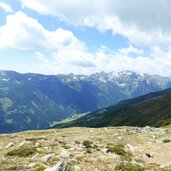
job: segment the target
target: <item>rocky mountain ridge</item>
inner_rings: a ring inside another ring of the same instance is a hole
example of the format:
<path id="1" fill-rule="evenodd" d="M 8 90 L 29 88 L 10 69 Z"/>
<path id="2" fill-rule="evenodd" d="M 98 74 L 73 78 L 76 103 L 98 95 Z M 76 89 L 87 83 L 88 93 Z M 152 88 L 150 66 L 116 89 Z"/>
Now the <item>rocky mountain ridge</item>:
<path id="1" fill-rule="evenodd" d="M 69 74 L 70 75 L 45 75 L 28 73 L 26 74 L 22 74 L 12 71 L 0 71 L 0 118 L 1 126 L 0 131 L 1 133 L 8 132 L 13 132 L 31 129 L 44 129 L 49 127 L 54 122 L 71 116 L 74 114 L 85 113 L 93 111 L 115 104 L 121 100 L 139 96 L 151 92 L 162 90 L 171 86 L 171 81 L 169 77 L 163 77 L 156 75 L 151 75 L 145 74 L 141 75 L 131 71 L 115 72 L 108 73 L 102 72 L 93 74 L 89 76 Z"/>

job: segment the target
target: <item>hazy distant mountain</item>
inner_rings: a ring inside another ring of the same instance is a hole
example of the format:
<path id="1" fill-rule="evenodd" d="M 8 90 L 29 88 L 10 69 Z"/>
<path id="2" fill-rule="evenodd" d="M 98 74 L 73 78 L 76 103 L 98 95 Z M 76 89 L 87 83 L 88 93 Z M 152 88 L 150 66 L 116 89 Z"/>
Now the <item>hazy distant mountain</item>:
<path id="1" fill-rule="evenodd" d="M 68 74 L 70 75 L 52 75 L 48 76 L 39 74 L 22 74 L 12 71 L 0 71 L 0 120 L 1 124 L 0 128 L 0 132 L 12 132 L 30 129 L 41 129 L 49 127 L 51 122 L 62 119 L 76 113 L 82 113 L 96 110 L 116 103 L 121 100 L 139 96 L 151 92 L 165 89 L 171 86 L 171 82 L 169 78 L 156 75 L 147 75 L 149 74 L 140 75 L 130 71 L 105 73 L 104 72 L 93 74 L 89 76 Z"/>
<path id="2" fill-rule="evenodd" d="M 162 91 L 158 92 L 154 92 L 146 95 L 131 99 L 122 101 L 117 104 L 91 113 L 79 119 L 66 123 L 56 125 L 54 128 L 63 128 L 76 126 L 91 127 L 96 127 L 117 126 L 157 126 L 157 127 L 161 126 L 170 125 L 171 123 L 171 89 L 169 89 Z"/>

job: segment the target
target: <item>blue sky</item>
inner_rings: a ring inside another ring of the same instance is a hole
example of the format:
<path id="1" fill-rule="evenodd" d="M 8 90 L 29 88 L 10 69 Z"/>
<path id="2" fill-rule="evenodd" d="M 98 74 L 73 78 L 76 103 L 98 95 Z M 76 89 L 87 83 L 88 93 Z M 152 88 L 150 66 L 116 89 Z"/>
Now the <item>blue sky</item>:
<path id="1" fill-rule="evenodd" d="M 167 0 L 142 0 L 141 3 L 136 0 L 129 0 L 125 1 L 115 0 L 100 0 L 93 2 L 90 0 L 62 0 L 53 0 L 49 1 L 45 0 L 0 0 L 0 69 L 11 70 L 15 70 L 22 73 L 29 72 L 48 74 L 68 73 L 83 74 L 90 74 L 103 71 L 108 72 L 114 71 L 131 70 L 140 73 L 159 74 L 169 76 L 171 75 L 171 13 L 170 11 L 171 1 Z"/>

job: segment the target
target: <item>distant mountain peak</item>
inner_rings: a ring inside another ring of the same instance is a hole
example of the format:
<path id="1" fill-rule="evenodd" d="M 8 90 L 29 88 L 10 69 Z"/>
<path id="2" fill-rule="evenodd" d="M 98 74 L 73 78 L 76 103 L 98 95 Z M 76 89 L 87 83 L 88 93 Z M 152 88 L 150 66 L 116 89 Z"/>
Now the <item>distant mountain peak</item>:
<path id="1" fill-rule="evenodd" d="M 171 87 L 171 80 L 167 77 L 146 74 L 142 75 L 131 71 L 111 72 L 107 73 L 105 72 L 95 73 L 89 76 L 83 75 L 68 74 L 48 75 L 36 74 L 32 73 L 22 74 L 12 71 L 0 71 L 0 117 L 1 125 L 0 132 L 19 131 L 29 129 L 39 129 L 48 127 L 51 122 L 69 117 L 74 114 L 83 113 L 96 110 L 116 103 L 122 100 L 132 98 L 152 92 L 162 90 Z"/>

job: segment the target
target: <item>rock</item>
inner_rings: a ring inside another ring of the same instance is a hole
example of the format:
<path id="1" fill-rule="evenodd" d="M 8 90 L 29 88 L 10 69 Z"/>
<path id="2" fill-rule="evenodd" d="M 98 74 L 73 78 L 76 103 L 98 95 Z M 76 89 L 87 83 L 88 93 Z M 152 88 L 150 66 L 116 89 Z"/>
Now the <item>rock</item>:
<path id="1" fill-rule="evenodd" d="M 119 136 L 117 137 L 120 142 L 123 138 L 122 136 L 121 136 Z"/>
<path id="2" fill-rule="evenodd" d="M 39 147 L 40 145 L 39 141 L 38 143 L 37 141 L 35 144 L 35 147 Z"/>
<path id="3" fill-rule="evenodd" d="M 66 159 L 70 158 L 70 154 L 66 149 L 64 152 L 63 150 L 60 156 L 61 158 Z"/>
<path id="4" fill-rule="evenodd" d="M 74 171 L 80 171 L 82 169 L 78 166 L 74 166 Z"/>
<path id="5" fill-rule="evenodd" d="M 126 146 L 130 152 L 134 153 L 136 148 L 137 147 L 132 146 L 134 145 L 128 144 Z"/>
<path id="6" fill-rule="evenodd" d="M 156 133 L 163 134 L 167 132 L 165 129 L 161 128 L 156 128 L 148 126 L 147 126 L 143 128 L 140 128 L 136 127 L 138 128 L 133 128 L 133 132 L 138 133 Z"/>
<path id="7" fill-rule="evenodd" d="M 64 162 L 58 162 L 54 167 L 45 169 L 45 171 L 65 171 L 66 169 L 67 164 Z"/>
<path id="8" fill-rule="evenodd" d="M 9 144 L 5 146 L 7 147 L 5 147 L 6 149 L 11 147 L 15 145 L 14 144 L 13 142 L 9 142 L 11 143 L 7 143 Z"/>
<path id="9" fill-rule="evenodd" d="M 132 130 L 136 133 L 142 133 L 142 132 L 141 128 L 135 128 Z"/>
<path id="10" fill-rule="evenodd" d="M 147 126 L 143 128 L 143 132 L 146 133 L 158 133 L 163 134 L 167 132 L 163 129 L 161 128 L 155 128 L 148 126 Z"/>
<path id="11" fill-rule="evenodd" d="M 31 142 L 27 141 L 23 141 L 16 147 L 21 147 L 25 145 L 31 144 Z"/>
<path id="12" fill-rule="evenodd" d="M 104 153 L 103 154 L 107 153 L 107 148 L 103 148 L 100 150 Z"/>
<path id="13" fill-rule="evenodd" d="M 33 160 L 39 155 L 37 154 L 35 155 L 30 159 Z"/>
<path id="14" fill-rule="evenodd" d="M 36 166 L 36 163 L 31 163 L 25 166 L 28 168 L 32 168 Z"/>
<path id="15" fill-rule="evenodd" d="M 93 133 L 94 132 L 93 129 L 90 129 L 90 133 Z"/>
<path id="16" fill-rule="evenodd" d="M 55 154 L 55 153 L 51 154 L 50 154 L 46 156 L 42 157 L 42 161 L 44 162 L 48 162 Z"/>
<path id="17" fill-rule="evenodd" d="M 144 154 L 149 158 L 153 157 L 152 156 L 152 153 L 151 155 L 148 151 L 147 153 Z"/>

